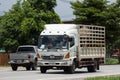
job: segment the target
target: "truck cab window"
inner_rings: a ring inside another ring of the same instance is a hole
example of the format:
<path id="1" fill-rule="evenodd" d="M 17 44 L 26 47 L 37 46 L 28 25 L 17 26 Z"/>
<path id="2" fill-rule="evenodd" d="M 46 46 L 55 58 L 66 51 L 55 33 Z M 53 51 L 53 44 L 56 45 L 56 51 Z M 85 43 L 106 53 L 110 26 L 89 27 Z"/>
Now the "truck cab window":
<path id="1" fill-rule="evenodd" d="M 38 46 L 39 49 L 67 49 L 68 45 L 68 41 L 66 37 L 63 36 L 65 35 L 44 35 L 40 36 L 40 40 L 39 38 L 40 41 L 37 43 L 39 43 Z"/>

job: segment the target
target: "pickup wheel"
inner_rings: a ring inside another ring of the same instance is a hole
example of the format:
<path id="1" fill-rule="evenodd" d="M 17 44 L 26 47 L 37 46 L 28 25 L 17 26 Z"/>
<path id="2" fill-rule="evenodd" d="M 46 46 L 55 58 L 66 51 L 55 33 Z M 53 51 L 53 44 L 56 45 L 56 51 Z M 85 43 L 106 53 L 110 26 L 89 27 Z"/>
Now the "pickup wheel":
<path id="1" fill-rule="evenodd" d="M 18 67 L 17 65 L 13 64 L 11 64 L 11 67 L 13 71 L 16 71 Z"/>
<path id="2" fill-rule="evenodd" d="M 32 65 L 32 70 L 37 70 L 37 61 L 35 61 Z"/>
<path id="3" fill-rule="evenodd" d="M 29 64 L 27 67 L 26 65 L 26 70 L 30 70 L 31 68 L 31 66 Z"/>
<path id="4" fill-rule="evenodd" d="M 46 73 L 47 70 L 46 67 L 40 67 L 41 74 L 42 73 Z"/>

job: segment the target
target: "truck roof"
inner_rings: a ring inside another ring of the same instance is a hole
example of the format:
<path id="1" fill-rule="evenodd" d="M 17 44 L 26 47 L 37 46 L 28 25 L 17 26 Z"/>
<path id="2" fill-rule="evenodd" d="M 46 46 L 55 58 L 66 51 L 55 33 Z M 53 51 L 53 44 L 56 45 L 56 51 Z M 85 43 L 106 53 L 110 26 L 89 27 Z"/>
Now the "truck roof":
<path id="1" fill-rule="evenodd" d="M 46 24 L 45 27 L 45 29 L 54 30 L 66 30 L 74 28 L 76 28 L 76 25 L 74 24 Z"/>
<path id="2" fill-rule="evenodd" d="M 44 29 L 41 33 L 41 35 L 61 35 L 68 34 L 71 30 L 75 30 L 77 27 L 77 25 L 73 24 L 46 24 Z"/>

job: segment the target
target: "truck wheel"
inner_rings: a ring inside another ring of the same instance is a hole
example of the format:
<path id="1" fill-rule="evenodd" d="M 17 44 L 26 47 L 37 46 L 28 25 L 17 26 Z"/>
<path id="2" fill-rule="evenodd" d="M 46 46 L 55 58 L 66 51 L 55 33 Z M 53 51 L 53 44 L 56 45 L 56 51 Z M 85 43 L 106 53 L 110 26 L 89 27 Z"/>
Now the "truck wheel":
<path id="1" fill-rule="evenodd" d="M 18 66 L 14 64 L 11 64 L 12 70 L 15 71 L 17 70 Z"/>
<path id="2" fill-rule="evenodd" d="M 42 73 L 46 73 L 47 70 L 46 67 L 40 67 L 41 74 Z"/>
<path id="3" fill-rule="evenodd" d="M 73 74 L 75 71 L 75 67 L 76 69 L 74 61 L 71 67 L 70 65 L 68 68 L 68 72 L 71 74 Z"/>
<path id="4" fill-rule="evenodd" d="M 64 71 L 66 73 L 68 73 L 68 69 L 65 68 Z"/>
<path id="5" fill-rule="evenodd" d="M 94 61 L 94 65 L 88 66 L 87 67 L 88 72 L 96 72 L 97 71 L 98 65 L 97 61 Z"/>
<path id="6" fill-rule="evenodd" d="M 87 66 L 88 73 L 89 72 L 96 72 L 96 70 L 95 66 Z"/>
<path id="7" fill-rule="evenodd" d="M 37 61 L 35 61 L 32 65 L 32 70 L 37 70 Z"/>

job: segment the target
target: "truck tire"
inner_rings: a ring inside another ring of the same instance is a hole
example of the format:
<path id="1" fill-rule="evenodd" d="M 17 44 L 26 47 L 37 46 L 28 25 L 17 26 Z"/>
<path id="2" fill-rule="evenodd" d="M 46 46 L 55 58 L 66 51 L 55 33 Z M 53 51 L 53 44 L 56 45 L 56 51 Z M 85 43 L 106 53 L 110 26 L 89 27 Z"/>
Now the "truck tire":
<path id="1" fill-rule="evenodd" d="M 89 72 L 96 72 L 96 70 L 95 66 L 87 66 L 88 73 Z"/>
<path id="2" fill-rule="evenodd" d="M 75 71 L 75 67 L 76 69 L 75 64 L 74 61 L 72 65 L 68 67 L 68 73 L 73 74 Z"/>
<path id="3" fill-rule="evenodd" d="M 16 71 L 18 67 L 17 65 L 13 64 L 11 64 L 11 67 L 13 71 Z"/>
<path id="4" fill-rule="evenodd" d="M 96 72 L 99 67 L 98 61 L 94 61 L 94 65 L 87 66 L 87 68 L 88 72 Z"/>
<path id="5" fill-rule="evenodd" d="M 42 73 L 46 73 L 47 70 L 46 67 L 40 67 L 41 74 Z"/>
<path id="6" fill-rule="evenodd" d="M 88 73 L 89 72 L 96 72 L 97 70 L 98 65 L 97 67 L 97 61 L 94 61 L 94 65 L 87 66 Z"/>
<path id="7" fill-rule="evenodd" d="M 67 67 L 63 69 L 65 73 L 68 73 L 68 68 Z"/>

